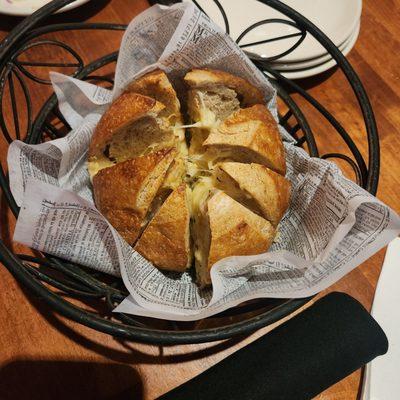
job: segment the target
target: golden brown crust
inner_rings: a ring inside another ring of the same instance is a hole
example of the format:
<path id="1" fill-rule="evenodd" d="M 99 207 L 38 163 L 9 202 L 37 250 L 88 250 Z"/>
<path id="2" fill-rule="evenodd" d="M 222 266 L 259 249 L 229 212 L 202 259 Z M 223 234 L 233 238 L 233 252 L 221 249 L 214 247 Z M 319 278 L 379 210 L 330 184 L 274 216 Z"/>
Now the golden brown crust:
<path id="1" fill-rule="evenodd" d="M 263 164 L 284 176 L 286 169 L 285 152 L 277 125 L 267 107 L 263 105 L 258 104 L 245 109 L 241 109 L 230 116 L 216 129 L 212 130 L 210 134 L 203 144 L 205 146 L 221 150 L 232 150 L 232 159 L 245 162 L 253 162 Z"/>
<path id="2" fill-rule="evenodd" d="M 136 244 L 135 249 L 156 266 L 162 269 L 181 272 L 185 271 L 191 263 L 190 237 L 189 230 L 190 215 L 186 185 L 182 184 L 170 194 L 164 203 L 155 215 Z"/>
<path id="3" fill-rule="evenodd" d="M 111 224 L 129 244 L 133 244 L 136 240 L 141 230 L 142 224 L 154 198 L 163 181 L 165 175 L 174 157 L 174 152 L 170 149 L 165 149 L 155 153 L 129 160 L 101 170 L 93 177 L 93 185 L 95 202 L 98 209 L 107 219 Z"/>
<path id="4" fill-rule="evenodd" d="M 217 166 L 230 176 L 238 185 L 243 192 L 249 194 L 255 201 L 264 218 L 268 220 L 275 226 L 277 226 L 288 207 L 290 199 L 290 193 L 291 185 L 289 181 L 279 174 L 260 164 L 247 164 L 235 162 L 223 162 Z"/>
<path id="5" fill-rule="evenodd" d="M 166 74 L 161 69 L 157 69 L 147 74 L 129 84 L 126 90 L 128 92 L 132 92 L 153 98 L 166 106 L 160 115 L 168 117 L 175 116 L 175 120 L 169 122 L 173 123 L 182 121 L 180 110 L 180 104 L 176 92 L 172 86 Z"/>
<path id="6" fill-rule="evenodd" d="M 229 256 L 252 255 L 258 254 L 266 252 L 272 243 L 275 235 L 275 228 L 266 220 L 252 212 L 234 200 L 224 193 L 220 191 L 213 195 L 208 201 L 208 212 L 211 235 L 211 241 L 208 262 L 208 270 L 218 261 Z M 201 283 L 204 285 L 211 283 L 206 281 Z"/>
<path id="7" fill-rule="evenodd" d="M 261 91 L 244 79 L 224 71 L 204 68 L 206 69 L 194 69 L 185 75 L 184 79 L 187 85 L 191 88 L 214 88 L 217 86 L 224 86 L 234 90 L 238 94 L 241 99 L 241 104 L 245 107 L 265 102 L 264 97 Z"/>
<path id="8" fill-rule="evenodd" d="M 123 94 L 113 102 L 109 109 L 104 114 L 97 125 L 89 147 L 89 159 L 97 156 L 101 156 L 114 135 L 119 132 L 122 128 L 146 116 L 156 116 L 166 107 L 152 98 L 135 93 L 129 92 Z"/>

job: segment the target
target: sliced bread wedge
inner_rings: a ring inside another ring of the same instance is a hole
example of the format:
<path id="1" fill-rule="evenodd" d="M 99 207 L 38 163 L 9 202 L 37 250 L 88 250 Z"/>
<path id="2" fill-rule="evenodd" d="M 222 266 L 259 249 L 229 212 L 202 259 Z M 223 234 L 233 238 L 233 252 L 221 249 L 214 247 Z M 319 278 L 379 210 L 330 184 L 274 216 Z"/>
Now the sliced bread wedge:
<path id="1" fill-rule="evenodd" d="M 111 224 L 129 244 L 133 245 L 136 241 L 146 221 L 146 215 L 150 209 L 153 201 L 157 194 L 164 180 L 166 174 L 175 156 L 175 149 L 165 149 L 148 155 L 125 161 L 99 171 L 93 178 L 93 187 L 95 200 L 97 208 L 108 220 Z"/>
<path id="2" fill-rule="evenodd" d="M 283 216 L 289 205 L 291 185 L 289 181 L 283 176 L 262 165 L 253 163 L 249 164 L 234 162 L 223 162 L 218 164 L 215 171 L 216 175 L 216 182 L 219 187 L 229 194 L 236 200 L 245 205 L 268 220 L 276 227 Z"/>
<path id="3" fill-rule="evenodd" d="M 260 104 L 254 106 L 236 111 L 221 124 L 217 128 L 212 130 L 208 137 L 202 144 L 216 155 L 223 153 L 225 158 L 241 162 L 262 164 L 284 176 L 286 170 L 285 153 L 282 141 L 278 130 L 277 125 L 267 107 Z"/>
<path id="4" fill-rule="evenodd" d="M 198 280 L 201 286 L 206 286 L 211 283 L 210 272 L 211 268 L 217 261 L 230 256 L 253 255 L 266 252 L 272 243 L 275 236 L 275 230 L 271 223 L 253 212 L 233 199 L 222 191 L 218 191 L 210 196 L 207 203 L 206 215 L 202 216 L 204 224 L 208 223 L 208 228 L 205 233 L 208 237 L 207 239 L 208 249 L 204 248 L 202 252 L 196 255 L 196 268 Z"/>
<path id="5" fill-rule="evenodd" d="M 160 269 L 175 271 L 184 271 L 190 266 L 192 258 L 191 253 L 189 225 L 190 221 L 190 190 L 185 184 L 181 184 L 178 188 L 173 191 L 158 210 L 136 244 L 135 249 L 147 259 Z"/>

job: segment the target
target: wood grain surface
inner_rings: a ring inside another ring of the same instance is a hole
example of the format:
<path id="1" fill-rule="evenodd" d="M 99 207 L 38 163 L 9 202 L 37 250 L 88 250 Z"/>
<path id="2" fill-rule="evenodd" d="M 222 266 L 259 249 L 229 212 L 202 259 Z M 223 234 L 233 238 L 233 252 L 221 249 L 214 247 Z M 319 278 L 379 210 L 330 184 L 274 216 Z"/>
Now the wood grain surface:
<path id="1" fill-rule="evenodd" d="M 120 399 L 153 399 L 196 375 L 273 328 L 267 327 L 248 337 L 210 344 L 162 347 L 131 343 L 124 343 L 56 315 L 37 299 L 25 292 L 4 267 L 0 270 L 0 399 Z M 348 57 L 365 86 L 375 111 L 379 129 L 381 149 L 381 171 L 378 197 L 398 212 L 400 211 L 400 138 L 398 131 L 400 120 L 399 106 L 400 80 L 398 61 L 400 30 L 400 0 L 364 0 L 360 37 Z M 367 156 L 367 142 L 357 103 L 341 71 L 332 71 L 319 77 L 300 82 L 340 120 L 354 138 L 363 155 Z M 52 18 L 53 22 L 88 21 L 126 23 L 148 6 L 146 0 L 99 0 L 67 13 Z M 353 296 L 369 309 L 371 305 L 385 251 L 383 249 L 328 290 L 343 291 Z M 101 55 L 118 49 L 121 36 L 120 32 L 105 34 L 100 32 L 83 33 L 63 32 L 52 36 L 70 43 L 84 58 L 85 62 L 95 59 Z M 344 145 L 314 110 L 304 104 L 304 110 L 315 131 L 321 153 L 346 151 Z M 318 396 L 317 400 L 357 400 L 362 372 L 358 371 Z M 15 220 L 6 210 L 3 199 L 1 218 L 2 237 L 15 252 L 22 249 L 11 241 Z M 22 19 L 0 16 L 0 41 Z M 35 91 L 35 103 L 41 104 L 50 92 L 50 87 Z M 1 136 L 0 141 L 1 160 L 4 165 L 7 144 Z M 42 60 L 47 56 L 46 51 L 38 48 L 32 55 Z M 7 115 L 6 122 L 11 123 L 11 115 Z M 350 172 L 339 162 L 350 176 Z"/>

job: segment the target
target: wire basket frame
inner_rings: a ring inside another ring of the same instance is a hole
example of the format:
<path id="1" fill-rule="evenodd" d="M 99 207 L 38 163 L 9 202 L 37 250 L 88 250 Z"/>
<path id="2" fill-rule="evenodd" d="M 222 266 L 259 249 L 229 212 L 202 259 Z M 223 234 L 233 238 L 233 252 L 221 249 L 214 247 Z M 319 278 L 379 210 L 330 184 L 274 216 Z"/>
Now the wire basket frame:
<path id="1" fill-rule="evenodd" d="M 245 38 L 251 30 L 272 22 L 290 25 L 297 29 L 295 44 L 280 54 L 269 58 L 264 58 L 248 53 L 254 64 L 263 72 L 275 78 L 273 82 L 282 101 L 286 104 L 288 111 L 279 117 L 279 121 L 297 141 L 298 146 L 305 145 L 311 157 L 336 158 L 346 161 L 354 171 L 357 183 L 373 194 L 376 193 L 379 175 L 379 143 L 375 119 L 368 97 L 358 76 L 341 52 L 318 28 L 300 14 L 277 0 L 258 0 L 290 18 L 290 22 L 283 19 L 263 20 L 246 28 L 237 39 L 237 44 L 245 50 L 251 46 L 273 40 L 281 40 L 282 37 L 254 43 L 246 43 Z M 120 280 L 47 254 L 15 254 L 0 240 L 0 259 L 13 276 L 32 292 L 41 298 L 55 311 L 79 323 L 119 338 L 157 344 L 199 343 L 225 339 L 251 332 L 281 319 L 305 304 L 310 299 L 262 299 L 248 303 L 201 321 L 192 323 L 179 323 L 171 321 L 163 321 L 111 312 L 128 294 Z M 85 30 L 124 31 L 126 25 L 101 23 L 80 23 L 54 24 L 35 28 L 40 21 L 74 0 L 56 0 L 43 7 L 19 24 L 0 44 L 0 128 L 7 142 L 17 139 L 33 144 L 60 137 L 70 129 L 58 109 L 56 95 L 51 95 L 41 107 L 37 115 L 33 115 L 34 96 L 26 82 L 30 80 L 42 85 L 49 85 L 48 80 L 31 72 L 30 67 L 62 67 L 75 69 L 71 75 L 79 79 L 113 83 L 112 78 L 100 74 L 99 69 L 117 61 L 118 51 L 108 54 L 86 65 L 80 55 L 69 45 L 57 40 L 42 37 L 47 34 L 70 30 L 76 31 Z M 364 121 L 369 153 L 367 163 L 350 135 L 335 117 L 316 99 L 296 83 L 286 78 L 273 68 L 271 63 L 295 50 L 303 41 L 308 34 L 314 36 L 334 58 L 346 77 L 358 101 Z M 313 132 L 302 110 L 288 91 L 298 94 L 323 116 L 347 145 L 352 157 L 339 153 L 320 154 Z M 50 60 L 43 62 L 27 60 L 23 57 L 38 46 L 54 46 L 68 55 L 68 60 Z M 9 208 L 17 217 L 19 209 L 11 193 L 7 173 L 0 167 L 0 185 Z M 24 118 L 28 121 L 23 128 L 20 123 L 21 112 L 16 94 L 16 85 L 20 86 L 25 102 Z M 230 29 L 225 11 L 218 0 L 213 0 L 221 12 L 228 34 Z M 101 312 L 88 311 L 84 304 L 88 301 L 97 305 Z M 12 123 L 6 123 L 5 112 L 12 112 Z M 82 301 L 82 307 L 70 301 L 66 296 Z M 7 95 L 9 99 L 8 111 L 4 100 Z"/>

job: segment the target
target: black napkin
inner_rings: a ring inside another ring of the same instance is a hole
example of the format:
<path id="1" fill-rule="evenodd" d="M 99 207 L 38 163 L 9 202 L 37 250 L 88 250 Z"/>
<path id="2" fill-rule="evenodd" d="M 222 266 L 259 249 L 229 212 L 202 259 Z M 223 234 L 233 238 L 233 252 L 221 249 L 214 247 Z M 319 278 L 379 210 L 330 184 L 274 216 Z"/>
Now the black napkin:
<path id="1" fill-rule="evenodd" d="M 388 349 L 388 341 L 382 329 L 358 301 L 343 293 L 331 293 L 318 301 L 312 306 L 266 335 L 240 350 L 186 383 L 159 398 L 159 400 L 229 400 L 294 400 L 311 399 L 320 393 L 378 356 L 386 353 Z"/>

